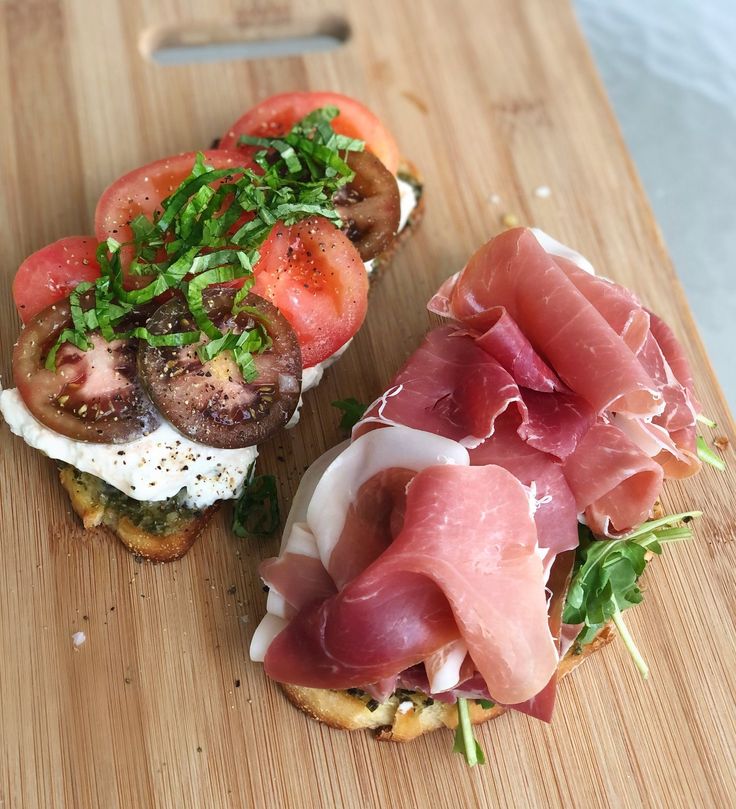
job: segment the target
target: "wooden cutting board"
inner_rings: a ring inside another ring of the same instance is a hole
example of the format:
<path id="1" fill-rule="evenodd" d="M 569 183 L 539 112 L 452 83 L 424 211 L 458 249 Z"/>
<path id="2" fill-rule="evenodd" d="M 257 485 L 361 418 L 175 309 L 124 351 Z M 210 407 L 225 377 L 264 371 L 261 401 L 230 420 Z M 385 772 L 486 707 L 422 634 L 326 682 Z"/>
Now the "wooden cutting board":
<path id="1" fill-rule="evenodd" d="M 668 549 L 647 574 L 645 603 L 626 617 L 651 667 L 651 680 L 643 684 L 619 642 L 594 657 L 563 684 L 551 727 L 519 715 L 503 717 L 478 731 L 489 762 L 471 771 L 451 751 L 451 733 L 437 733 L 407 746 L 376 743 L 369 734 L 333 732 L 295 711 L 248 659 L 247 647 L 266 601 L 254 568 L 278 543 L 241 542 L 228 532 L 228 509 L 184 559 L 164 567 L 138 563 L 104 531 L 84 534 L 56 480 L 54 464 L 26 447 L 3 426 L 0 464 L 2 555 L 0 578 L 0 808 L 265 807 L 723 807 L 736 805 L 734 694 L 736 690 L 734 457 L 724 475 L 707 468 L 697 480 L 667 483 L 664 499 L 667 510 L 703 509 L 694 541 Z M 63 235 L 89 232 L 96 199 L 111 179 L 140 164 L 182 150 L 205 147 L 249 106 L 274 91 L 330 88 L 352 94 L 376 110 L 426 177 L 427 215 L 421 227 L 372 294 L 369 319 L 350 350 L 306 401 L 301 424 L 262 448 L 261 470 L 278 474 L 284 510 L 306 465 L 341 438 L 331 400 L 351 395 L 367 401 L 379 392 L 428 327 L 424 304 L 440 280 L 460 267 L 471 251 L 502 228 L 501 217 L 509 213 L 579 248 L 605 274 L 629 286 L 671 323 L 690 351 L 705 411 L 719 422 L 718 433 L 734 438 L 731 419 L 577 24 L 566 2 L 499 0 L 347 3 L 169 0 L 165 3 L 0 0 L 0 273 L 0 371 L 10 385 L 10 352 L 18 327 L 9 289 L 16 266 L 31 251 Z M 205 37 L 218 28 L 294 25 L 307 28 L 329 12 L 348 21 L 353 37 L 339 50 L 302 57 L 163 67 L 140 55 L 139 44 L 161 35 L 161 27 L 191 22 Z M 75 651 L 71 633 L 84 630 L 88 641 Z M 532 193 L 543 184 L 552 190 L 547 199 Z"/>

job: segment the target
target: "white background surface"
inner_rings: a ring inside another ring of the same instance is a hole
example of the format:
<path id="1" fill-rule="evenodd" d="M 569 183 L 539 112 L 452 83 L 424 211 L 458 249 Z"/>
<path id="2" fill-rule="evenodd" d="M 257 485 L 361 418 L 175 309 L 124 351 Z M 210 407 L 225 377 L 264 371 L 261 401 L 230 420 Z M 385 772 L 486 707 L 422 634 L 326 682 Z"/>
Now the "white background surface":
<path id="1" fill-rule="evenodd" d="M 732 411 L 736 409 L 736 0 L 574 0 L 576 10 L 674 261 Z"/>

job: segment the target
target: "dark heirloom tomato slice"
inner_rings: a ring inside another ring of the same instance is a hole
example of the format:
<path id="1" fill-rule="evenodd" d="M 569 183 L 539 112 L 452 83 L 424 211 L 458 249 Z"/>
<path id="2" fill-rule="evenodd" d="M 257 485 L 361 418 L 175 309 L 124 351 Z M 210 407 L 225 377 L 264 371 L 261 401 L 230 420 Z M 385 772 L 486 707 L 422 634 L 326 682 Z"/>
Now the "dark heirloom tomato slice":
<path id="1" fill-rule="evenodd" d="M 35 418 L 57 433 L 77 440 L 100 443 L 124 443 L 152 432 L 160 423 L 160 418 L 137 379 L 135 340 L 106 341 L 97 333 L 91 334 L 92 348 L 86 352 L 66 343 L 57 352 L 57 372 L 45 369 L 44 365 L 47 354 L 63 330 L 73 326 L 68 298 L 45 309 L 24 327 L 14 348 L 13 361 L 13 376 L 24 402 Z M 131 324 L 126 323 L 120 328 L 128 328 Z"/>
<path id="2" fill-rule="evenodd" d="M 396 179 L 376 156 L 368 152 L 350 152 L 347 163 L 355 173 L 354 179 L 339 189 L 332 199 L 344 223 L 343 230 L 357 248 L 363 261 L 371 260 L 388 248 L 398 231 L 400 220 L 400 197 Z"/>
<path id="3" fill-rule="evenodd" d="M 139 368 L 141 378 L 158 408 L 181 433 L 200 443 L 221 448 L 238 448 L 256 445 L 287 423 L 297 406 L 301 389 L 301 355 L 296 335 L 282 314 L 270 302 L 250 293 L 243 302 L 251 311 L 232 314 L 236 289 L 211 288 L 204 291 L 203 300 L 206 313 L 219 329 L 240 333 L 261 323 L 274 343 L 266 351 L 253 355 L 258 376 L 251 384 L 245 381 L 229 350 L 202 364 L 197 354 L 197 345 L 176 348 L 151 346 L 142 343 L 139 349 Z M 156 335 L 192 329 L 192 317 L 182 298 L 176 298 L 159 307 L 148 322 L 148 329 Z"/>

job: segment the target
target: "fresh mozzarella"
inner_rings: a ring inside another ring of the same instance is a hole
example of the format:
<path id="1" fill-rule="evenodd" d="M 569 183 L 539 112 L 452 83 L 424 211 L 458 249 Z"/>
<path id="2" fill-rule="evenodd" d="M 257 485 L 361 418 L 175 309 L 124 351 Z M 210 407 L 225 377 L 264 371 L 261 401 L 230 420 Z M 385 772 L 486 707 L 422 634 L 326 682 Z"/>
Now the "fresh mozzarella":
<path id="1" fill-rule="evenodd" d="M 178 432 L 166 421 L 149 435 L 124 444 L 88 443 L 67 438 L 46 427 L 32 416 L 16 388 L 0 392 L 0 410 L 13 433 L 19 436 L 27 443 L 50 457 L 70 464 L 82 471 L 100 478 L 132 498 L 143 501 L 160 501 L 177 495 L 182 489 L 186 489 L 184 503 L 191 508 L 202 509 L 220 500 L 239 497 L 258 452 L 256 446 L 240 449 L 218 449 L 193 442 Z"/>

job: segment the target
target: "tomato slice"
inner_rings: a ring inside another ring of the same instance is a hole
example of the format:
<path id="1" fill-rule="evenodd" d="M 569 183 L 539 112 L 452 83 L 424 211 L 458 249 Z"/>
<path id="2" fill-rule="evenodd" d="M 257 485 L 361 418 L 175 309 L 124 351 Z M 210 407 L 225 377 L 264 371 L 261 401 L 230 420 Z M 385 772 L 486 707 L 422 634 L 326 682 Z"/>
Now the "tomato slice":
<path id="1" fill-rule="evenodd" d="M 13 296 L 16 307 L 23 323 L 27 323 L 40 312 L 52 304 L 67 297 L 78 284 L 87 281 L 93 281 L 101 274 L 96 259 L 97 239 L 93 236 L 76 236 L 61 239 L 38 250 L 22 262 L 16 273 L 13 283 Z"/>
<path id="2" fill-rule="evenodd" d="M 133 340 L 117 340 L 107 343 L 98 333 L 91 336 L 93 347 L 88 351 L 82 351 L 70 344 L 64 344 L 57 352 L 57 371 L 47 370 L 44 366 L 46 355 L 63 330 L 72 326 L 69 299 L 56 303 L 41 312 L 22 330 L 13 354 L 13 376 L 24 402 L 36 419 L 54 431 L 76 440 L 100 443 L 124 443 L 152 432 L 160 423 L 160 418 L 138 381 L 136 363 L 136 346 Z M 91 305 L 91 297 L 83 298 L 83 306 Z M 132 327 L 132 323 L 123 324 L 122 328 Z M 139 322 L 146 317 L 141 312 Z"/>
<path id="3" fill-rule="evenodd" d="M 321 217 L 310 217 L 291 226 L 278 222 L 260 249 L 260 258 L 254 269 L 255 281 L 253 292 L 273 302 L 295 330 L 301 348 L 303 367 L 310 367 L 328 358 L 346 343 L 360 328 L 367 310 L 368 279 L 361 257 L 350 240 L 329 221 Z"/>
<path id="4" fill-rule="evenodd" d="M 226 448 L 241 448 L 258 444 L 287 423 L 297 406 L 301 389 L 301 356 L 296 336 L 286 320 L 271 303 L 253 294 L 247 295 L 244 302 L 249 311 L 233 315 L 232 310 L 236 290 L 210 287 L 203 294 L 204 308 L 211 320 L 220 328 L 240 333 L 260 323 L 269 334 L 273 344 L 266 351 L 253 355 L 257 376 L 251 384 L 245 381 L 229 351 L 223 352 L 203 364 L 196 353 L 196 345 L 176 348 L 155 347 L 141 342 L 139 350 L 139 367 L 142 380 L 158 408 L 179 431 L 196 441 L 211 446 Z M 175 298 L 161 306 L 148 321 L 148 328 L 155 335 L 191 329 L 191 315 L 182 298 Z"/>
<path id="5" fill-rule="evenodd" d="M 95 213 L 95 232 L 100 242 L 111 237 L 122 243 L 133 240 L 133 234 L 129 223 L 141 214 L 150 218 L 161 209 L 160 202 L 167 197 L 190 175 L 196 159 L 197 152 L 186 152 L 156 161 L 135 169 L 119 178 L 104 191 L 98 202 Z M 214 149 L 203 152 L 206 164 L 214 169 L 232 168 L 235 176 L 242 169 L 253 165 L 242 152 Z M 126 269 L 133 257 L 133 249 L 123 247 L 121 255 L 126 287 L 133 288 L 144 286 L 152 280 L 150 276 L 128 275 Z M 161 260 L 166 256 L 162 250 Z"/>
<path id="6" fill-rule="evenodd" d="M 238 138 L 244 134 L 262 137 L 274 137 L 286 134 L 295 123 L 314 110 L 322 107 L 333 106 L 339 109 L 340 113 L 331 123 L 337 133 L 364 140 L 368 149 L 378 157 L 392 174 L 396 174 L 399 164 L 400 154 L 397 142 L 373 112 L 357 101 L 342 94 L 327 92 L 291 92 L 270 97 L 249 110 L 228 129 L 221 139 L 219 145 L 223 149 L 241 149 L 251 157 L 259 147 L 238 146 Z"/>
<path id="7" fill-rule="evenodd" d="M 332 198 L 344 224 L 343 230 L 357 248 L 363 261 L 369 261 L 387 249 L 397 234 L 400 222 L 400 197 L 396 180 L 375 155 L 365 152 L 351 152 L 347 162 L 355 173 L 354 179 L 340 188 Z"/>
<path id="8" fill-rule="evenodd" d="M 167 197 L 190 175 L 196 159 L 197 152 L 186 152 L 149 163 L 126 174 L 114 181 L 103 193 L 98 202 L 95 213 L 95 231 L 99 242 L 111 237 L 122 243 L 132 240 L 133 234 L 129 225 L 131 221 L 141 214 L 151 217 L 160 209 L 160 202 Z M 214 169 L 232 168 L 236 174 L 238 169 L 251 164 L 245 159 L 242 152 L 214 149 L 203 152 L 206 164 Z"/>

